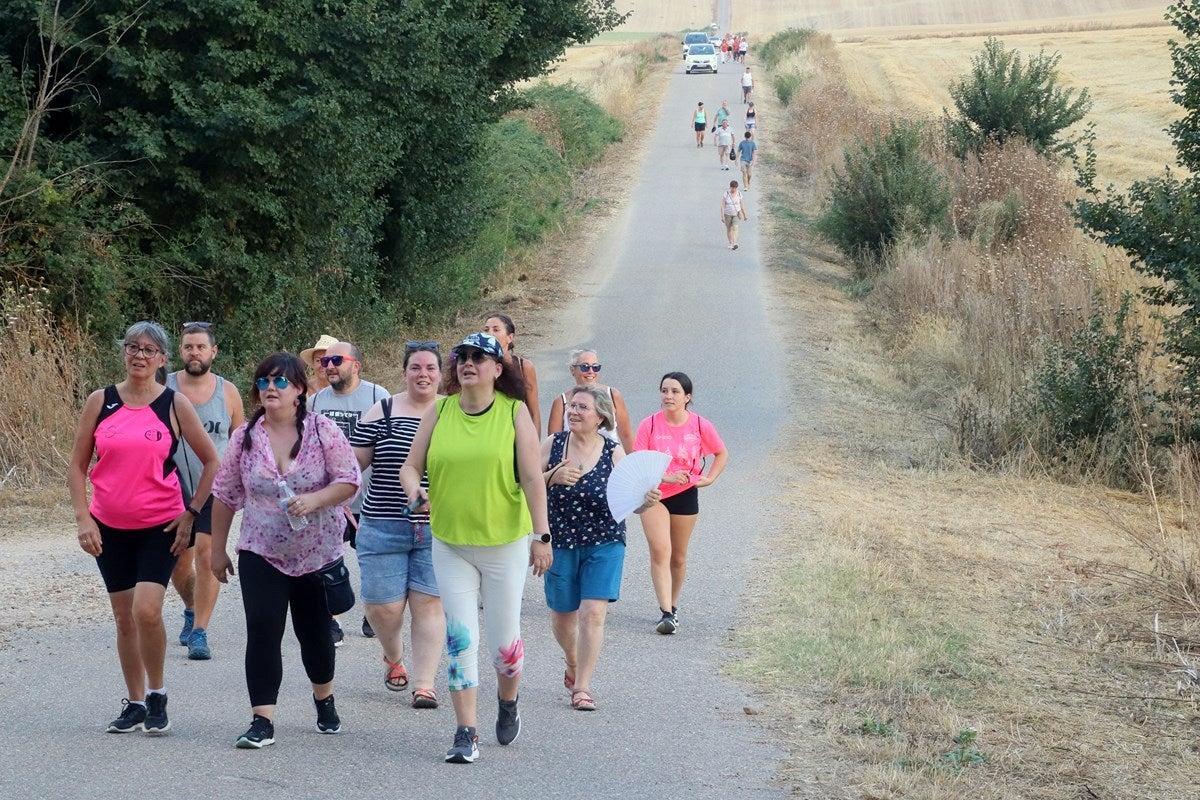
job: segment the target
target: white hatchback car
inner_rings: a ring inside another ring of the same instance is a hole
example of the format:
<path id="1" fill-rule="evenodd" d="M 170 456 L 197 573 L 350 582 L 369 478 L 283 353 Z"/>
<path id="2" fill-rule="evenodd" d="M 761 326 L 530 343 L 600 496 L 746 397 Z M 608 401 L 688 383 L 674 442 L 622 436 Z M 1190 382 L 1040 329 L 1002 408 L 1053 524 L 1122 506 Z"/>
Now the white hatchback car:
<path id="1" fill-rule="evenodd" d="M 686 34 L 682 42 L 682 57 L 686 58 L 691 47 L 696 44 L 703 44 L 708 42 L 708 34 L 704 32 L 691 32 Z"/>
<path id="2" fill-rule="evenodd" d="M 718 70 L 719 57 L 713 45 L 705 43 L 691 46 L 685 58 L 685 74 L 707 71 L 716 74 Z"/>

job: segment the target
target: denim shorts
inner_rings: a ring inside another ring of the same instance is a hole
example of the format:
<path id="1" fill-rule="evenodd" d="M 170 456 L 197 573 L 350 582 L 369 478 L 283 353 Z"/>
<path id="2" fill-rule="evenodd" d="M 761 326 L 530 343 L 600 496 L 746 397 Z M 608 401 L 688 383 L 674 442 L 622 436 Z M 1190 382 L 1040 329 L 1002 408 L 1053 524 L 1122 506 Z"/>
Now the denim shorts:
<path id="1" fill-rule="evenodd" d="M 546 601 L 551 610 L 561 613 L 570 613 L 577 610 L 584 599 L 597 599 L 615 602 L 619 597 L 626 546 L 621 542 L 608 542 L 598 545 L 570 548 L 554 548 L 552 565 L 544 578 Z"/>
<path id="2" fill-rule="evenodd" d="M 366 604 L 384 604 L 400 601 L 407 597 L 409 590 L 414 590 L 433 596 L 439 596 L 431 557 L 432 535 L 428 523 L 414 523 L 406 519 L 380 519 L 363 516 L 357 534 L 357 558 L 360 570 L 362 602 Z"/>

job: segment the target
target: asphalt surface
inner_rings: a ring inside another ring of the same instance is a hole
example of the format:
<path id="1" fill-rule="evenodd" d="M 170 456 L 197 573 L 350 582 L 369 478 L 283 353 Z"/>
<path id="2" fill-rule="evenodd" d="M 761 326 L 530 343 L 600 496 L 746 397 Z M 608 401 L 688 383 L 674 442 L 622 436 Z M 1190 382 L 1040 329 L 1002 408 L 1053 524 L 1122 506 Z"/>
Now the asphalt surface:
<path id="1" fill-rule="evenodd" d="M 677 636 L 661 637 L 652 630 L 659 614 L 649 582 L 647 549 L 638 523 L 631 522 L 622 600 L 611 607 L 606 644 L 593 686 L 600 709 L 592 714 L 572 711 L 561 683 L 563 660 L 550 634 L 540 581 L 527 582 L 523 620 L 527 657 L 522 689 L 523 732 L 515 744 L 502 748 L 493 740 L 494 676 L 481 669 L 481 758 L 474 766 L 442 763 L 455 726 L 442 674 L 437 685 L 444 705 L 436 711 L 413 711 L 405 694 L 385 690 L 379 645 L 358 635 L 360 607 L 345 615 L 348 643 L 339 650 L 335 693 L 346 731 L 340 736 L 320 736 L 294 638 L 285 636 L 285 675 L 276 723 L 277 745 L 258 752 L 231 746 L 250 720 L 242 666 L 243 618 L 237 586 L 224 590 L 209 634 L 215 659 L 190 663 L 175 641 L 182 606 L 173 591 L 167 596 L 170 736 L 104 734 L 123 697 L 111 622 L 28 631 L 12 638 L 0 653 L 0 699 L 9 719 L 0 732 L 0 798 L 114 798 L 123 796 L 381 798 L 429 795 L 529 798 L 563 797 L 752 798 L 784 796 L 771 782 L 784 750 L 745 708 L 756 705 L 743 688 L 722 677 L 722 668 L 738 654 L 726 647 L 730 629 L 741 623 L 738 600 L 749 579 L 751 556 L 770 530 L 770 453 L 780 426 L 783 353 L 767 322 L 757 233 L 758 187 L 750 193 L 739 251 L 726 250 L 718 202 L 733 173 L 719 170 L 715 147 L 695 148 L 689 118 L 699 99 L 713 112 L 726 98 L 741 132 L 740 67 L 713 75 L 685 76 L 679 65 L 653 130 L 631 131 L 625 146 L 641 153 L 643 167 L 622 214 L 597 248 L 599 256 L 576 288 L 581 296 L 560 313 L 566 332 L 560 348 L 530 353 L 541 370 L 544 410 L 569 381 L 565 363 L 571 347 L 595 346 L 605 367 L 601 378 L 625 392 L 635 423 L 657 409 L 657 381 L 665 371 L 684 370 L 695 380 L 695 410 L 714 422 L 732 453 L 722 480 L 703 491 Z M 92 561 L 80 553 L 71 568 L 95 571 Z"/>

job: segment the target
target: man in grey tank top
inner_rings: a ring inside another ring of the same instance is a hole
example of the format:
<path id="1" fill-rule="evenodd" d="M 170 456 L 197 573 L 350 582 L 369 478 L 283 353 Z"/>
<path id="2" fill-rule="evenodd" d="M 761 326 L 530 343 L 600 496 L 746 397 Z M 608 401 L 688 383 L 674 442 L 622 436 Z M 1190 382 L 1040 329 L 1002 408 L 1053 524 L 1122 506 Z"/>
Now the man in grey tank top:
<path id="1" fill-rule="evenodd" d="M 217 447 L 218 455 L 223 455 L 232 431 L 244 422 L 244 408 L 242 399 L 235 385 L 210 371 L 218 351 L 212 322 L 188 322 L 183 326 L 180 344 L 180 352 L 184 368 L 167 376 L 167 386 L 187 397 L 193 404 L 206 431 Z M 179 558 L 172 576 L 172 582 L 185 604 L 184 625 L 179 638 L 180 644 L 188 647 L 188 659 L 205 660 L 212 658 L 207 639 L 208 626 L 216 604 L 219 585 L 211 570 L 212 496 L 194 521 L 192 546 Z M 185 501 L 188 507 L 203 468 L 194 451 L 181 441 L 174 457 Z"/>

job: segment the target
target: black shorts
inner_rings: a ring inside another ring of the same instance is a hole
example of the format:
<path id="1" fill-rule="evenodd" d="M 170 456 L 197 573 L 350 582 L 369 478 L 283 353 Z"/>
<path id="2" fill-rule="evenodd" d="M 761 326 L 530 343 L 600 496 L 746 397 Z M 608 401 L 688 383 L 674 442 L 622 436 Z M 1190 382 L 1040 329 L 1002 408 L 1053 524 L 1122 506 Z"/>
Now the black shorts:
<path id="1" fill-rule="evenodd" d="M 694 122 L 694 128 L 696 132 L 704 132 L 707 126 L 705 122 Z"/>
<path id="2" fill-rule="evenodd" d="M 133 589 L 139 582 L 154 582 L 166 587 L 178 558 L 169 551 L 175 540 L 175 533 L 165 531 L 166 523 L 156 527 L 132 530 L 112 528 L 96 519 L 100 534 L 102 550 L 96 561 L 108 592 L 113 593 Z"/>
<path id="3" fill-rule="evenodd" d="M 671 515 L 684 516 L 696 515 L 699 513 L 698 494 L 698 488 L 693 486 L 683 492 L 664 499 L 661 502 Z"/>
<path id="4" fill-rule="evenodd" d="M 361 514 L 353 514 L 354 520 L 352 524 L 348 517 L 344 532 L 343 541 L 350 544 L 351 548 L 357 550 L 356 537 L 361 518 Z"/>
<path id="5" fill-rule="evenodd" d="M 201 513 L 193 519 L 193 523 L 191 537 L 189 543 L 189 548 L 194 547 L 197 533 L 212 534 L 212 511 L 214 498 L 211 493 L 208 499 L 202 508 L 198 509 Z"/>

